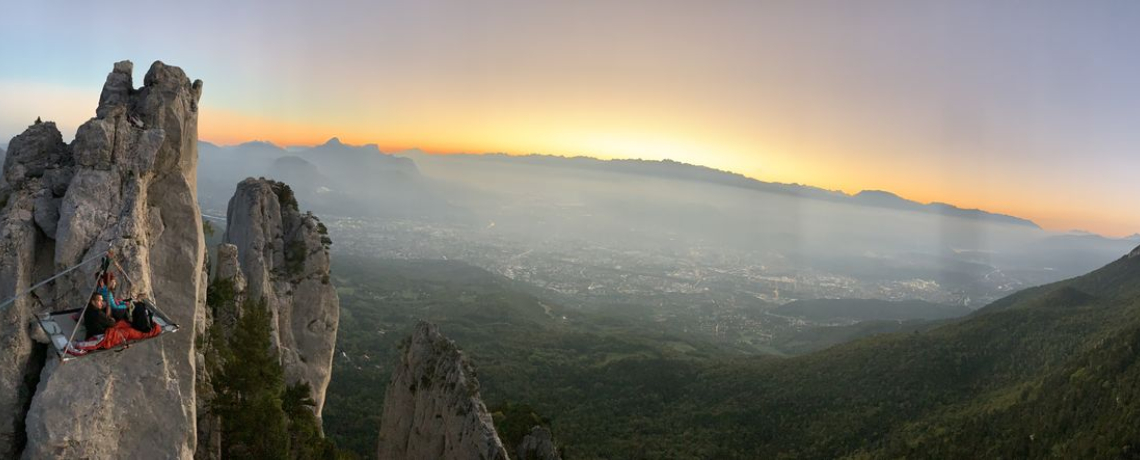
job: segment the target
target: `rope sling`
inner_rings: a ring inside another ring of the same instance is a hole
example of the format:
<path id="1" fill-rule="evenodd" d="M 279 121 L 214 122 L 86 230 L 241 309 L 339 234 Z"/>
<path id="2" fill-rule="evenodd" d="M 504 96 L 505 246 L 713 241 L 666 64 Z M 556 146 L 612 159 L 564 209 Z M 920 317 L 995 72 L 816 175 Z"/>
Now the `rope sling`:
<path id="1" fill-rule="evenodd" d="M 106 259 L 112 254 L 110 249 L 106 254 L 102 256 L 104 263 L 103 268 L 98 272 L 93 286 L 87 298 L 88 300 L 84 302 L 84 306 L 80 312 L 79 317 L 79 321 L 83 321 L 85 313 L 90 304 L 90 297 L 95 294 L 98 289 L 99 281 L 106 269 Z M 74 338 L 80 327 L 75 327 L 69 337 L 67 346 L 70 348 L 74 342 Z"/>
<path id="2" fill-rule="evenodd" d="M 112 265 L 125 279 L 132 289 L 137 287 L 130 275 L 123 268 L 116 258 L 112 248 L 106 251 L 83 260 L 37 283 L 30 287 L 19 292 L 0 303 L 0 311 L 14 303 L 18 299 L 55 280 L 95 261 L 102 260 L 101 266 L 95 273 L 95 280 L 76 319 L 76 326 L 71 331 L 67 338 L 66 349 L 71 349 L 75 343 L 75 338 L 85 317 L 86 312 L 91 303 L 90 298 L 99 293 L 100 281 L 109 270 Z M 168 316 L 153 302 L 146 301 L 144 297 L 140 299 L 127 298 L 129 309 L 138 308 L 136 302 L 145 304 L 141 307 L 149 310 L 146 314 L 153 319 L 155 313 L 164 320 L 164 324 L 171 325 L 174 329 L 164 329 L 172 332 L 177 330 L 177 324 L 170 321 Z M 58 312 L 50 312 L 40 315 L 42 327 L 43 321 Z M 130 346 L 128 341 L 120 351 Z"/>
<path id="3" fill-rule="evenodd" d="M 5 300 L 4 302 L 0 303 L 0 311 L 19 298 L 58 278 L 71 272 L 94 261 L 106 256 L 106 254 L 100 254 L 82 261 L 48 278 L 43 280 Z"/>

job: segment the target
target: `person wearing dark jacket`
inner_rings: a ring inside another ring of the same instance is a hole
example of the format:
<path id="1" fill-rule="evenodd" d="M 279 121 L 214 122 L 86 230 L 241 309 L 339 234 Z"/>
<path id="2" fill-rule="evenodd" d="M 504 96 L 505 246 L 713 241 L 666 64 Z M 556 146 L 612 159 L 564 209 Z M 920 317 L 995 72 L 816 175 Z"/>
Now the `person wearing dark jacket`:
<path id="1" fill-rule="evenodd" d="M 112 317 L 110 308 L 104 301 L 103 296 L 96 292 L 91 298 L 82 318 L 86 331 L 86 338 L 89 339 L 96 335 L 102 334 L 108 329 L 114 326 L 116 322 Z"/>

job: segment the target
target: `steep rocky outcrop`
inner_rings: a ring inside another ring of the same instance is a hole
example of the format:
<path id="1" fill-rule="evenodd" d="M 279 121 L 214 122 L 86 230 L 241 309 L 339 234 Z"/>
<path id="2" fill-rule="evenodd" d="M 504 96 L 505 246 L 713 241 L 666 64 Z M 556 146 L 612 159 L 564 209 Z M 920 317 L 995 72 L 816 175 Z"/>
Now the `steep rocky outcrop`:
<path id="1" fill-rule="evenodd" d="M 196 385 L 198 406 L 197 411 L 197 428 L 198 446 L 194 456 L 196 460 L 222 459 L 222 419 L 210 408 L 217 395 L 213 384 L 221 365 L 217 342 L 227 342 L 231 337 L 240 316 L 240 306 L 244 298 L 245 280 L 237 260 L 237 248 L 230 244 L 220 244 L 215 248 L 214 276 L 207 291 L 207 307 L 203 320 L 204 324 L 199 330 L 204 331 L 200 336 L 196 353 L 197 372 Z"/>
<path id="2" fill-rule="evenodd" d="M 385 395 L 378 445 L 377 458 L 390 459 L 442 459 L 451 460 L 508 459 L 508 454 L 496 432 L 493 423 L 479 392 L 479 384 L 473 369 L 456 345 L 441 335 L 435 325 L 421 321 L 403 348 L 403 352 Z"/>
<path id="3" fill-rule="evenodd" d="M 515 460 L 561 460 L 561 456 L 553 440 L 552 432 L 547 428 L 540 426 L 535 426 L 522 440 L 516 448 L 516 453 Z"/>
<path id="4" fill-rule="evenodd" d="M 273 319 L 274 326 L 271 340 L 281 360 L 287 383 L 308 382 L 312 389 L 316 414 L 320 416 L 329 382 L 339 317 L 339 299 L 330 280 L 329 239 L 324 225 L 311 213 L 301 213 L 292 191 L 286 184 L 269 180 L 249 178 L 239 183 L 227 211 L 227 226 L 224 239 L 236 252 L 236 265 L 240 268 L 245 286 L 242 295 L 254 300 L 264 299 Z M 220 257 L 219 271 L 236 272 L 228 256 Z"/>
<path id="5" fill-rule="evenodd" d="M 3 175 L 0 179 L 0 202 L 4 203 L 0 224 L 0 297 L 6 298 L 18 291 L 26 289 L 54 268 L 52 242 L 38 227 L 34 220 L 38 203 L 48 197 L 61 200 L 68 180 L 74 169 L 69 147 L 64 142 L 54 123 L 37 123 L 11 140 Z M 0 309 L 0 457 L 9 458 L 18 455 L 26 442 L 24 418 L 43 365 L 46 347 L 33 342 L 32 337 L 37 331 L 33 323 L 34 314 L 46 309 L 40 298 L 50 298 L 54 293 L 42 290 L 35 295 L 17 298 L 14 303 Z M 53 192 L 51 184 L 56 181 L 63 183 L 63 189 Z M 45 178 L 49 165 L 51 173 Z"/>
<path id="6" fill-rule="evenodd" d="M 198 102 L 203 87 L 200 81 L 191 82 L 182 70 L 156 61 L 147 72 L 142 88 L 134 88 L 130 61 L 115 63 L 100 96 L 96 117 L 80 126 L 71 145 L 64 144 L 56 126 L 49 122 L 35 124 L 10 142 L 0 187 L 0 297 L 6 298 L 61 270 L 113 248 L 130 279 L 122 288 L 151 299 L 187 330 L 200 324 L 205 294 L 203 234 L 196 192 Z M 191 458 L 195 449 L 194 330 L 175 334 L 134 345 L 128 353 L 108 353 L 63 364 L 49 356 L 34 323 L 34 315 L 55 309 L 83 305 L 97 264 L 89 264 L 17 300 L 0 313 L 0 458 Z"/>
<path id="7" fill-rule="evenodd" d="M 229 297 L 226 307 L 219 308 L 211 312 L 208 316 L 212 327 L 217 326 L 219 332 L 223 337 L 227 338 L 234 328 L 240 315 L 239 307 L 245 299 L 247 286 L 246 278 L 239 262 L 239 251 L 235 245 L 223 243 L 216 247 L 216 264 L 213 281 L 217 287 L 225 283 L 225 289 L 230 290 L 225 297 Z"/>

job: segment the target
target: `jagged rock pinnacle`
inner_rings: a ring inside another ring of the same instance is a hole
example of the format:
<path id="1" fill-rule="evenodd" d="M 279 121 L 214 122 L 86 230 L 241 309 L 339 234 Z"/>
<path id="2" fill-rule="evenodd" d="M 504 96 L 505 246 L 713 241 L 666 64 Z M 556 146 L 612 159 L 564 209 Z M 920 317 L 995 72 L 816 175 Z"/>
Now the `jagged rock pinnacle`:
<path id="1" fill-rule="evenodd" d="M 507 460 L 508 454 L 495 430 L 492 420 L 480 395 L 478 381 L 472 368 L 455 344 L 441 335 L 435 325 L 421 321 L 406 344 L 386 393 L 379 437 L 377 459 Z"/>
<path id="2" fill-rule="evenodd" d="M 329 241 L 327 230 L 313 214 L 300 212 L 292 190 L 284 183 L 263 179 L 249 178 L 239 183 L 228 207 L 224 242 L 235 245 L 236 259 L 244 275 L 245 295 L 254 300 L 264 299 L 276 322 L 271 341 L 278 350 L 288 383 L 308 382 L 312 388 L 317 416 L 321 414 L 330 377 L 339 317 L 339 299 L 330 279 Z"/>
<path id="3" fill-rule="evenodd" d="M 54 122 L 37 123 L 11 141 L 0 186 L 0 295 L 6 298 L 38 281 L 112 247 L 131 280 L 122 288 L 151 299 L 187 331 L 132 346 L 129 353 L 92 356 L 63 365 L 32 344 L 36 338 L 34 314 L 82 306 L 90 292 L 95 266 L 84 267 L 18 300 L 0 314 L 0 458 L 191 458 L 195 448 L 194 331 L 205 297 L 204 244 L 196 192 L 197 144 L 197 104 L 201 94 L 201 82 L 191 82 L 180 69 L 157 62 L 149 70 L 144 87 L 133 88 L 130 61 L 116 62 L 102 90 L 95 117 L 80 126 L 71 145 L 63 144 Z"/>
<path id="4" fill-rule="evenodd" d="M 552 432 L 547 428 L 540 426 L 534 426 L 530 432 L 521 441 L 516 450 L 516 460 L 561 460 L 561 456 L 553 440 Z"/>

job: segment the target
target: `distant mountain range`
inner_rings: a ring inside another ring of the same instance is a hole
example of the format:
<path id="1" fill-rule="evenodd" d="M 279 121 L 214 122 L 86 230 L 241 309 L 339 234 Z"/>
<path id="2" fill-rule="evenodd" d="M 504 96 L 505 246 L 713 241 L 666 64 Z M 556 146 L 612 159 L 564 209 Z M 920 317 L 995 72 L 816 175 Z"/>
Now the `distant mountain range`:
<path id="1" fill-rule="evenodd" d="M 207 142 L 199 142 L 200 150 L 212 151 L 219 150 L 239 154 L 246 159 L 274 160 L 289 156 L 307 161 L 317 166 L 330 175 L 346 174 L 348 178 L 353 178 L 365 181 L 377 179 L 376 175 L 384 176 L 403 175 L 417 175 L 418 171 L 415 164 L 411 159 L 382 153 L 375 144 L 355 146 L 342 143 L 339 139 L 334 137 L 323 144 L 311 147 L 298 147 L 284 148 L 268 142 L 254 141 L 232 146 L 221 147 Z"/>
<path id="2" fill-rule="evenodd" d="M 965 209 L 949 204 L 936 202 L 925 204 L 903 198 L 890 192 L 874 190 L 865 190 L 853 195 L 808 185 L 765 182 L 732 172 L 669 160 L 651 160 L 629 159 L 603 160 L 585 156 L 568 157 L 534 154 L 522 156 L 515 156 L 499 153 L 483 154 L 456 154 L 461 156 L 492 161 L 513 162 L 552 167 L 568 167 L 580 169 L 710 183 L 726 186 L 819 200 L 940 215 L 1036 228 L 1041 228 L 1029 219 L 975 209 Z M 416 150 L 399 152 L 412 157 L 425 154 Z"/>
<path id="3" fill-rule="evenodd" d="M 1039 229 L 1039 225 L 1029 219 L 977 209 L 969 209 L 942 202 L 923 203 L 907 199 L 889 191 L 866 190 L 853 194 L 795 183 L 766 182 L 728 171 L 670 160 L 615 159 L 605 160 L 584 156 L 568 157 L 542 154 L 512 155 L 501 153 L 459 153 L 446 155 L 447 158 L 534 165 L 555 168 L 567 168 L 707 183 L 789 196 L 854 205 L 938 215 Z M 430 154 L 414 149 L 388 154 L 380 151 L 376 144 L 357 146 L 345 144 L 335 137 L 323 144 L 311 147 L 281 147 L 268 142 L 254 141 L 232 146 L 220 147 L 203 141 L 199 143 L 204 151 L 221 150 L 239 152 L 244 156 L 272 161 L 285 156 L 293 156 L 314 164 L 324 176 L 335 178 L 350 177 L 365 181 L 373 181 L 389 178 L 394 174 L 404 177 L 395 180 L 404 180 L 419 173 L 414 160 Z"/>
<path id="4" fill-rule="evenodd" d="M 428 187 L 412 159 L 382 153 L 375 144 L 356 146 L 345 144 L 335 137 L 323 144 L 312 147 L 296 147 L 284 148 L 267 142 L 255 141 L 232 146 L 219 146 L 206 142 L 198 142 L 201 161 L 199 180 L 199 195 L 205 208 L 224 209 L 228 194 L 232 194 L 233 185 L 244 178 L 266 176 L 286 182 L 306 203 L 328 215 L 352 215 L 373 214 L 391 216 L 402 216 L 427 211 L 454 213 L 452 209 Z"/>

